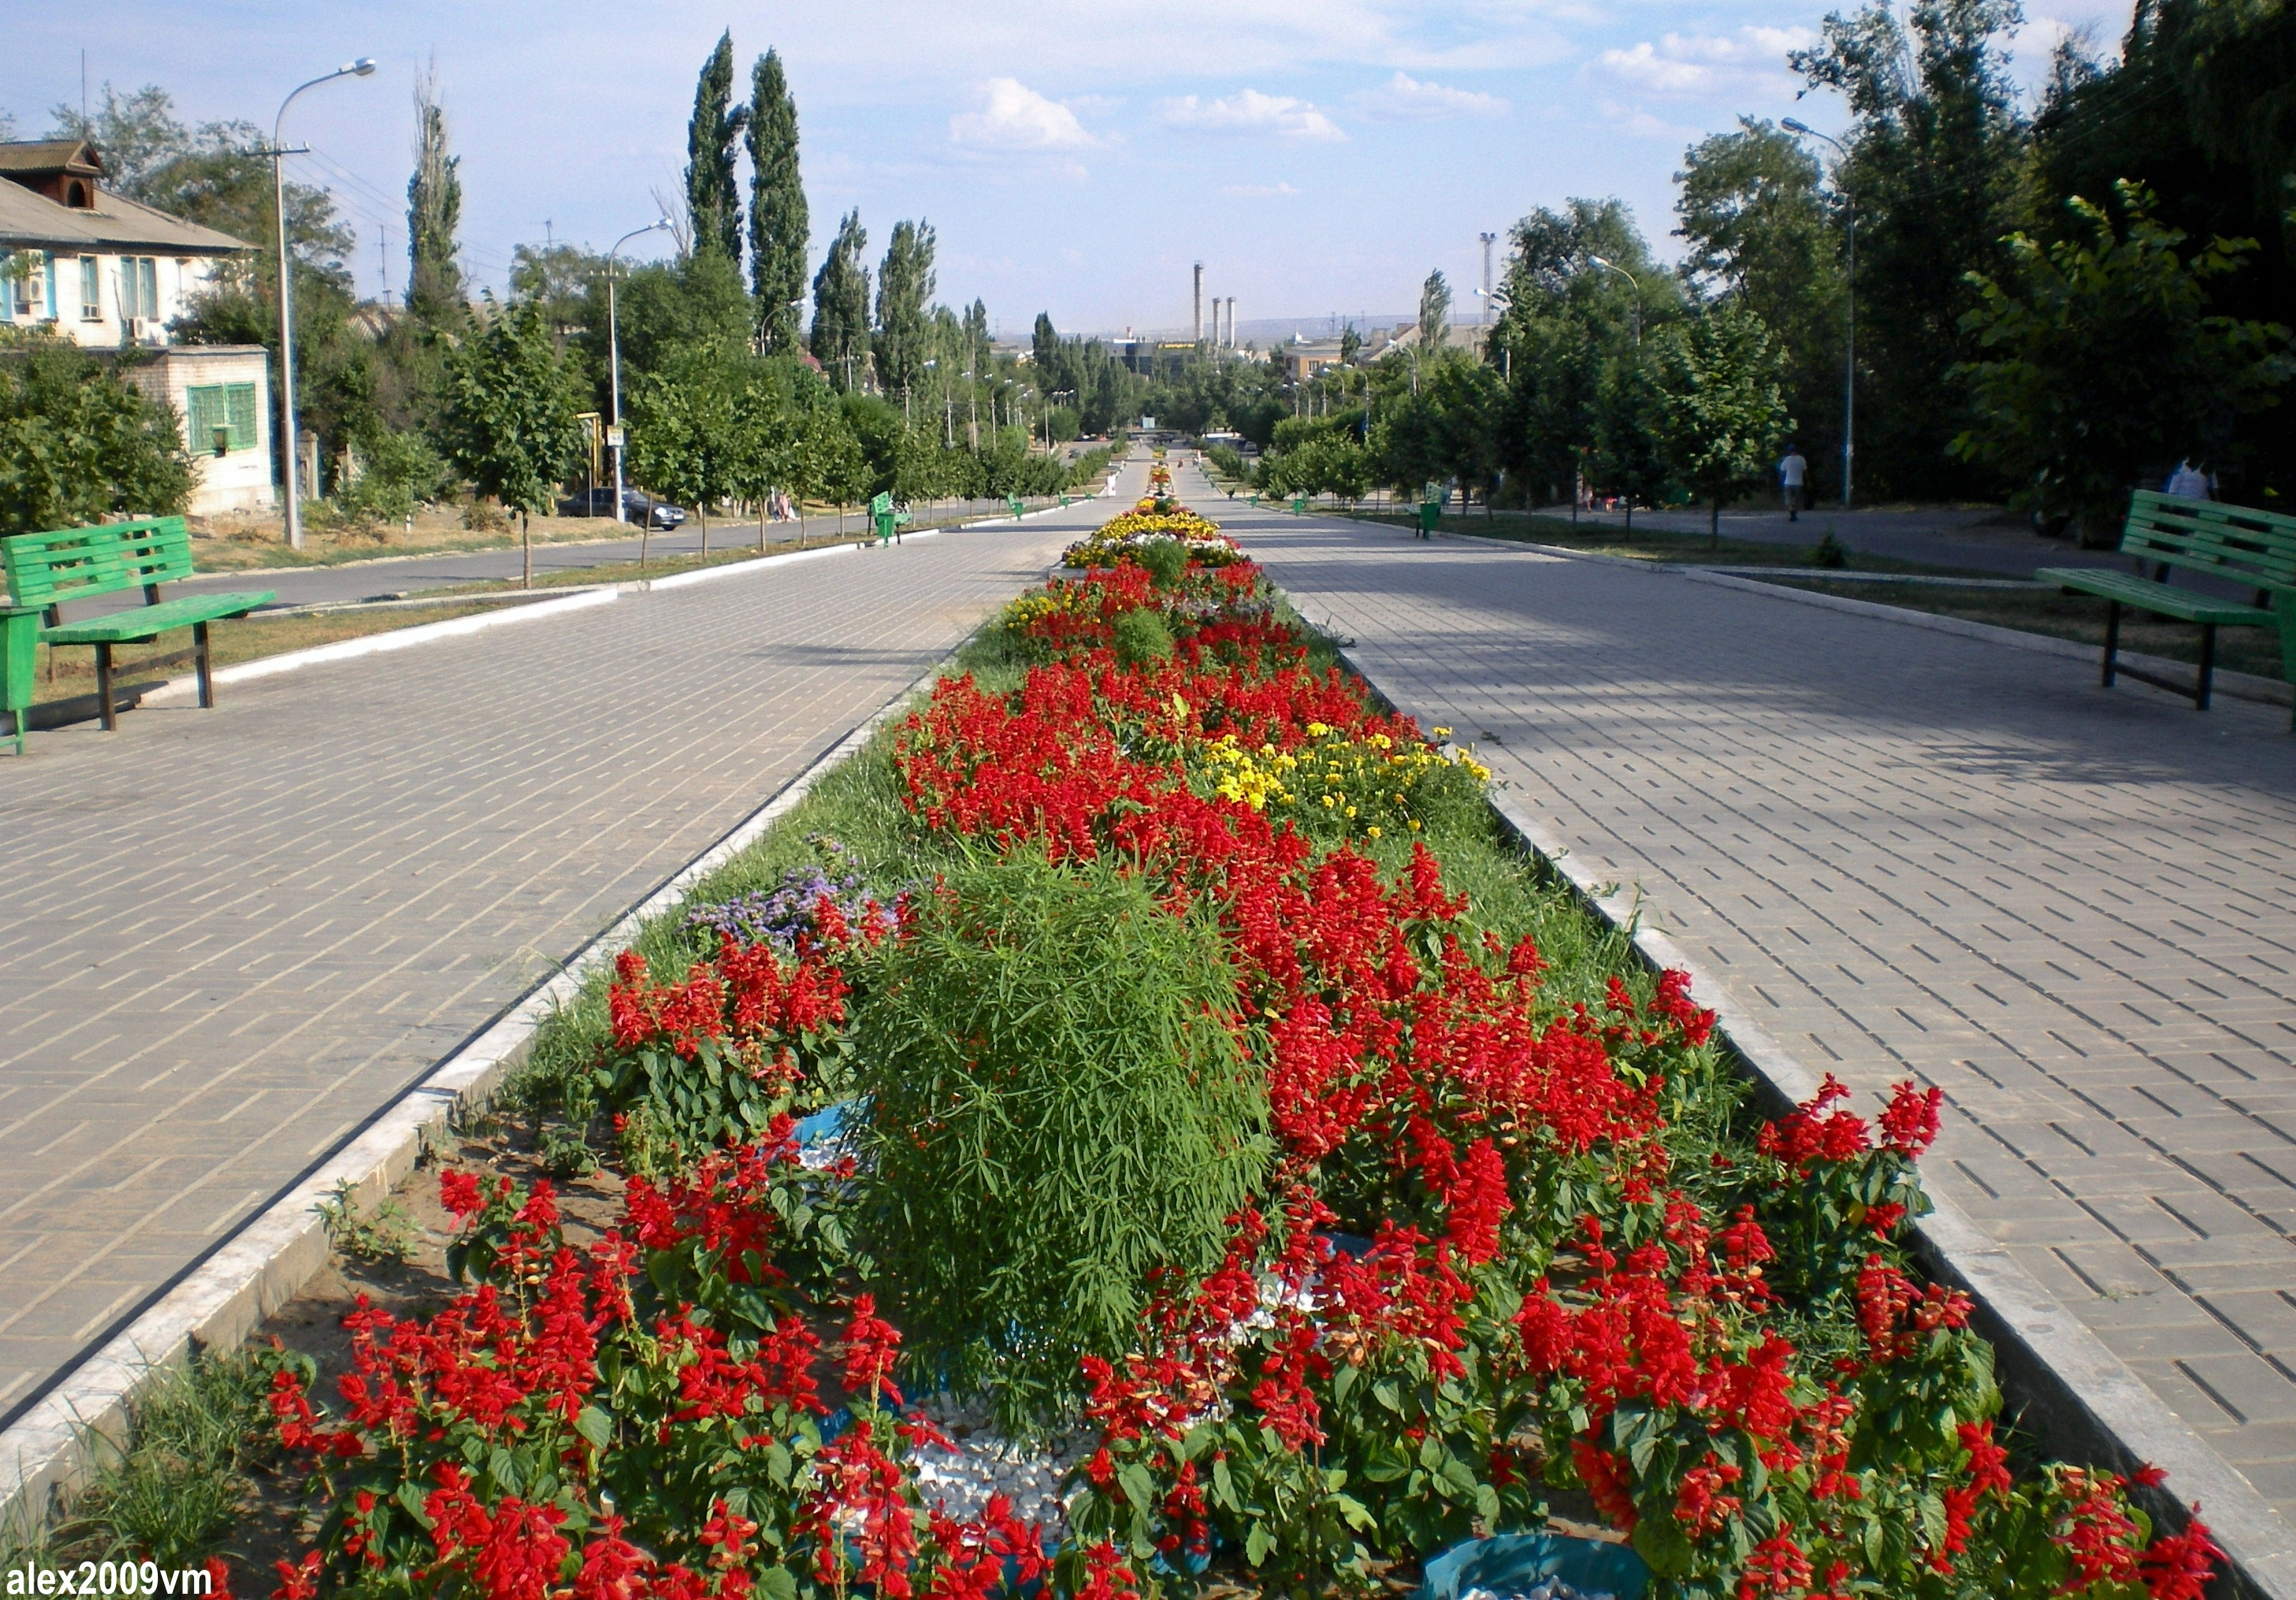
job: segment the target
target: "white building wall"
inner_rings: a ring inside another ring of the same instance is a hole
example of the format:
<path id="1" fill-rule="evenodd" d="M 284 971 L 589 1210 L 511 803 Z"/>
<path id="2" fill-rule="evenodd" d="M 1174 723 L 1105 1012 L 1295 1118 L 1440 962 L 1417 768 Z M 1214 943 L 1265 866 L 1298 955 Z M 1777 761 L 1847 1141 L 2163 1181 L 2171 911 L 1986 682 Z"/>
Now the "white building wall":
<path id="1" fill-rule="evenodd" d="M 168 344 L 168 324 L 185 312 L 189 300 L 213 285 L 224 266 L 217 257 L 176 257 L 155 253 L 83 255 L 62 250 L 32 251 L 40 260 L 29 284 L 20 288 L 12 283 L 0 296 L 0 325 L 45 326 L 85 347 L 114 349 L 127 341 L 156 348 Z M 86 274 L 83 261 L 94 262 L 94 316 L 86 315 L 91 303 L 84 299 Z M 148 301 L 143 294 L 144 263 L 152 263 L 152 293 Z M 54 291 L 50 308 L 49 283 Z"/>

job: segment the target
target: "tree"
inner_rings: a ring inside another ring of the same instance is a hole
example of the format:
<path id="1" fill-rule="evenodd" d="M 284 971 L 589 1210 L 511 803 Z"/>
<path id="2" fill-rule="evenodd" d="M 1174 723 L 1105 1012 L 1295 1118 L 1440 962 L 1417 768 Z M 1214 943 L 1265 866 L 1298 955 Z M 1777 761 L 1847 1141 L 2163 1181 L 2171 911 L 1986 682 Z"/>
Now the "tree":
<path id="1" fill-rule="evenodd" d="M 554 334 L 563 341 L 587 331 L 593 314 L 590 291 L 608 267 L 604 258 L 583 247 L 563 243 L 540 247 L 522 243 L 513 247 L 509 284 L 517 299 L 537 302 Z"/>
<path id="2" fill-rule="evenodd" d="M 741 258 L 742 223 L 736 174 L 736 147 L 750 117 L 749 108 L 733 105 L 734 48 L 728 30 L 717 44 L 700 73 L 688 135 L 689 161 L 684 176 L 693 251 L 715 250 L 738 266 Z"/>
<path id="3" fill-rule="evenodd" d="M 462 198 L 458 157 L 448 154 L 447 122 L 438 99 L 435 72 L 419 77 L 414 94 L 417 141 L 414 169 L 408 185 L 409 276 L 406 304 L 409 314 L 426 327 L 441 329 L 459 326 L 464 316 L 466 291 L 458 258 L 458 234 Z"/>
<path id="4" fill-rule="evenodd" d="M 844 217 L 814 282 L 814 316 L 811 332 L 811 351 L 840 393 L 850 393 L 867 377 L 871 355 L 870 306 L 870 274 L 865 263 L 867 238 L 856 209 Z"/>
<path id="5" fill-rule="evenodd" d="M 1452 302 L 1452 294 L 1442 272 L 1439 269 L 1431 273 L 1423 285 L 1419 306 L 1418 326 L 1419 344 L 1423 349 L 1432 349 L 1442 346 L 1448 325 Z"/>
<path id="6" fill-rule="evenodd" d="M 934 269 L 935 234 L 930 224 L 904 221 L 895 225 L 879 274 L 874 358 L 879 386 L 886 394 L 907 394 L 922 380 L 930 322 L 927 308 L 937 284 Z"/>
<path id="7" fill-rule="evenodd" d="M 752 166 L 750 215 L 750 281 L 758 311 L 759 347 L 769 355 L 800 349 L 801 320 L 797 304 L 805 292 L 810 216 L 800 173 L 797 111 L 776 52 L 770 50 L 754 63 L 746 136 Z"/>
<path id="8" fill-rule="evenodd" d="M 1672 488 L 1666 434 L 1666 399 L 1652 366 L 1640 349 L 1628 348 L 1604 361 L 1594 394 L 1591 460 L 1595 483 L 1624 499 L 1628 537 L 1636 503 L 1659 504 Z"/>
<path id="9" fill-rule="evenodd" d="M 97 523 L 125 513 L 155 515 L 180 513 L 193 484 L 193 469 L 173 411 L 70 342 L 45 333 L 10 334 L 0 346 L 0 533 L 27 532 Z"/>
<path id="10" fill-rule="evenodd" d="M 1363 341 L 1361 334 L 1351 320 L 1342 328 L 1340 343 L 1340 364 L 1344 366 L 1354 366 L 1362 349 Z"/>
<path id="11" fill-rule="evenodd" d="M 1765 324 L 1784 363 L 1785 392 L 1806 455 L 1821 471 L 1839 458 L 1845 363 L 1843 232 L 1822 188 L 1820 164 L 1800 143 L 1767 122 L 1742 117 L 1738 130 L 1710 136 L 1687 151 L 1679 182 L 1677 235 L 1690 242 L 1685 270 L 1713 295 L 1749 309 Z"/>
<path id="12" fill-rule="evenodd" d="M 2011 241 L 2013 269 L 2006 283 L 1972 274 L 1980 301 L 1966 320 L 1984 355 L 1968 367 L 1975 405 L 1972 425 L 1953 442 L 1956 453 L 2001 469 L 2015 485 L 2015 502 L 2051 520 L 2077 519 L 2089 536 L 2109 537 L 2139 475 L 2188 458 L 2205 467 L 2222 464 L 2241 415 L 2277 405 L 2276 389 L 2295 371 L 2285 325 L 2210 313 L 2210 283 L 2237 273 L 2258 242 L 2221 237 L 2180 256 L 2186 234 L 2152 220 L 2151 194 L 2131 184 L 2119 196 L 2125 222 L 2118 231 L 2103 208 L 2078 198 L 2070 202 L 2087 236 L 2046 246 L 2021 234 Z"/>
<path id="13" fill-rule="evenodd" d="M 1710 539 L 1718 547 L 1718 514 L 1724 501 L 1762 484 L 1778 439 L 1793 425 L 1784 396 L 1784 362 L 1760 318 L 1742 306 L 1725 301 L 1665 330 L 1656 347 L 1663 446 L 1674 474 L 1710 505 Z"/>
<path id="14" fill-rule="evenodd" d="M 1966 393 L 1956 373 L 1971 351 L 1962 320 L 1977 299 L 1966 274 L 1997 275 L 2007 264 L 2003 241 L 2020 223 L 2027 139 L 2007 56 L 2007 39 L 2022 19 L 2016 0 L 1921 0 L 1900 22 L 1886 0 L 1871 0 L 1854 15 L 1829 14 L 1818 45 L 1788 58 L 1811 87 L 1838 89 L 1856 119 L 1836 185 L 1849 193 L 1857 220 L 1860 476 L 1875 493 L 1936 496 L 1986 493 L 1995 486 L 1988 473 L 1956 469 L 1946 447 L 1967 424 Z"/>
<path id="15" fill-rule="evenodd" d="M 569 367 L 537 306 L 529 300 L 496 308 L 490 298 L 482 329 L 463 341 L 451 356 L 444 431 L 450 459 L 477 491 L 521 513 L 527 581 L 530 583 L 530 515 L 552 505 L 559 486 L 581 460 L 584 436 Z"/>

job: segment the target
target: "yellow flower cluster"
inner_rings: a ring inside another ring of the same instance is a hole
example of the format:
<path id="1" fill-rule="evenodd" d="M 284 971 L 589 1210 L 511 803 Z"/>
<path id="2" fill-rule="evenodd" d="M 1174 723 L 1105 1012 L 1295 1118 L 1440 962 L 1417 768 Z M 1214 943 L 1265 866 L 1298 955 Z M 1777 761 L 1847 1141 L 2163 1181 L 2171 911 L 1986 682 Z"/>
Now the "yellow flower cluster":
<path id="1" fill-rule="evenodd" d="M 1200 743 L 1193 751 L 1197 769 L 1212 793 L 1259 809 L 1289 816 L 1306 832 L 1379 839 L 1388 831 L 1421 831 L 1426 802 L 1439 788 L 1456 790 L 1462 775 L 1477 790 L 1490 777 L 1489 770 L 1463 751 L 1449 757 L 1426 744 L 1400 745 L 1384 734 L 1354 741 L 1324 724 L 1308 725 L 1309 743 L 1290 752 L 1268 744 L 1246 748 L 1232 734 Z"/>
<path id="2" fill-rule="evenodd" d="M 1159 537 L 1180 538 L 1187 545 L 1191 563 L 1200 566 L 1224 567 L 1240 559 L 1234 546 L 1219 534 L 1218 525 L 1173 502 L 1150 499 L 1111 519 L 1086 539 L 1070 546 L 1063 555 L 1064 565 L 1075 569 L 1116 566 L 1146 540 Z"/>

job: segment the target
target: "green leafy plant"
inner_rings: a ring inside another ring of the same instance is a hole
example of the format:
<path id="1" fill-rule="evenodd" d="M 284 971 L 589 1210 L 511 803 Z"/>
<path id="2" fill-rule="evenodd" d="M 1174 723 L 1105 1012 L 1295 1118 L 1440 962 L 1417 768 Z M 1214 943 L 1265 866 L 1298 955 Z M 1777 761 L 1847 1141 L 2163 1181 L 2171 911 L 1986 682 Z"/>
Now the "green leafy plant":
<path id="1" fill-rule="evenodd" d="M 1120 613 L 1112 625 L 1113 645 L 1119 663 L 1128 667 L 1140 667 L 1170 659 L 1175 646 L 1170 628 L 1159 611 L 1144 608 Z"/>
<path id="2" fill-rule="evenodd" d="M 1267 1159 L 1264 1087 L 1247 1069 L 1233 1032 L 1234 983 L 1213 929 L 1164 908 L 1152 887 L 1097 863 L 1054 864 L 1025 852 L 949 874 L 883 957 L 873 994 L 856 1019 L 857 1087 L 873 1108 L 865 1128 L 860 1226 L 918 1358 L 964 1390 L 990 1383 L 1011 1426 L 1044 1419 L 1077 1391 L 1079 1358 L 1120 1354 L 1133 1336 L 1152 1268 L 1178 1282 L 1219 1262 L 1229 1217 L 1250 1194 Z"/>
<path id="3" fill-rule="evenodd" d="M 1190 554 L 1184 540 L 1169 537 L 1157 537 L 1144 541 L 1137 548 L 1134 558 L 1148 573 L 1158 589 L 1170 590 L 1178 587 L 1188 567 Z"/>
<path id="4" fill-rule="evenodd" d="M 124 1448 L 91 1429 L 85 1437 L 95 1465 L 94 1479 L 54 1531 L 50 1554 L 94 1560 L 149 1560 L 165 1568 L 192 1566 L 213 1551 L 246 1509 L 253 1489 L 247 1471 L 266 1447 L 268 1374 L 257 1358 L 243 1352 L 196 1358 L 187 1366 L 158 1370 L 129 1408 L 128 1442 Z"/>
<path id="5" fill-rule="evenodd" d="M 338 1181 L 332 1197 L 318 1201 L 316 1208 L 333 1248 L 352 1259 L 369 1264 L 397 1264 L 404 1261 L 412 1254 L 414 1240 L 413 1222 L 394 1198 L 387 1198 L 370 1214 L 361 1216 L 356 1186 L 347 1178 Z"/>

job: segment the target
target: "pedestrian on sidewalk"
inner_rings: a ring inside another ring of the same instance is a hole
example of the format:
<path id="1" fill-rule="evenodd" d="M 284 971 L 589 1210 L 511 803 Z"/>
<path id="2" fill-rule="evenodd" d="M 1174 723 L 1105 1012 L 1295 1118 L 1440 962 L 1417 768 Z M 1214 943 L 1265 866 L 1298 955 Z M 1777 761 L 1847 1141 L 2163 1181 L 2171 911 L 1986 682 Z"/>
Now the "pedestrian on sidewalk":
<path id="1" fill-rule="evenodd" d="M 2201 500 L 2210 499 L 2213 487 L 2210 478 L 2198 470 L 2187 460 L 2183 460 L 2166 482 L 2163 492 L 2172 496 Z"/>
<path id="2" fill-rule="evenodd" d="M 1806 480 L 1808 464 L 1796 444 L 1790 443 L 1787 453 L 1778 465 L 1784 503 L 1791 521 L 1797 521 Z"/>

